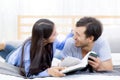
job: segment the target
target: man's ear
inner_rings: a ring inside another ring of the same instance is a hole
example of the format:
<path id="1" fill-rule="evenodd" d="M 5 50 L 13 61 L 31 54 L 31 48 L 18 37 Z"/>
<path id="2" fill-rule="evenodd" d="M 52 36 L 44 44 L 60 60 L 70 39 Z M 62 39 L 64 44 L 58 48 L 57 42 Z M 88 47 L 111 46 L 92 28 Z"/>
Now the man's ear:
<path id="1" fill-rule="evenodd" d="M 90 36 L 89 39 L 90 42 L 93 42 L 94 40 L 94 36 Z"/>

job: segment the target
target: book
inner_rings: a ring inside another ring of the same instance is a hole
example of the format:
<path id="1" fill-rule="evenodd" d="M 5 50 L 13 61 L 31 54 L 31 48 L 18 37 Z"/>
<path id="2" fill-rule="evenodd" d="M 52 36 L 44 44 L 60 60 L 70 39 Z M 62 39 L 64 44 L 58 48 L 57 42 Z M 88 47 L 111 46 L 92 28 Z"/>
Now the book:
<path id="1" fill-rule="evenodd" d="M 63 70 L 61 71 L 60 72 L 65 74 L 71 72 L 78 71 L 76 70 L 81 70 L 87 66 L 88 64 L 88 59 L 90 59 L 89 56 L 97 57 L 97 54 L 95 52 L 92 51 L 88 52 L 86 56 L 81 60 L 77 58 L 71 57 L 67 57 L 62 61 L 61 62 L 59 65 L 59 66 L 66 67 L 68 67 Z"/>

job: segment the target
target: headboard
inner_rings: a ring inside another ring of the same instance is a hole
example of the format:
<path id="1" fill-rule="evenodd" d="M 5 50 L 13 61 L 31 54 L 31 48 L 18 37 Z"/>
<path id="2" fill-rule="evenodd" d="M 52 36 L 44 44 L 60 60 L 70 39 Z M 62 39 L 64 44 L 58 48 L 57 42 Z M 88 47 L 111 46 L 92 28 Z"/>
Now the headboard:
<path id="1" fill-rule="evenodd" d="M 57 32 L 60 34 L 64 34 L 64 35 L 68 34 L 71 30 L 71 29 L 75 27 L 75 25 L 76 21 L 77 21 L 82 17 L 84 16 L 71 16 L 73 15 L 67 16 L 59 16 L 61 15 L 55 16 L 42 16 L 26 15 L 18 15 L 18 39 L 22 39 L 21 40 L 25 39 L 31 35 L 31 32 L 33 24 L 39 19 L 42 18 L 46 18 L 52 20 L 55 24 L 57 28 Z M 120 42 L 120 36 L 117 35 L 120 34 L 120 16 L 108 16 L 104 15 L 106 16 L 91 16 L 96 18 L 98 19 L 102 22 L 104 29 L 103 33 L 106 37 L 110 43 L 110 46 L 112 50 L 112 52 L 120 52 L 119 46 Z"/>

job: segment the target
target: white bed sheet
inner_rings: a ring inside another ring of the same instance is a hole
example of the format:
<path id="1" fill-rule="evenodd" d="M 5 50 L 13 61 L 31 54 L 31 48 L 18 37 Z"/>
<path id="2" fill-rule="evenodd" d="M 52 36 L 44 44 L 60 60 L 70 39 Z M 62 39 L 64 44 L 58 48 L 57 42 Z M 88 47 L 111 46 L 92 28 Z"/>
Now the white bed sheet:
<path id="1" fill-rule="evenodd" d="M 0 80 L 120 80 L 120 76 L 110 76 L 96 75 L 81 75 L 83 74 L 75 75 L 71 75 L 63 77 L 51 77 L 41 78 L 29 79 L 25 79 L 17 77 L 6 75 L 0 74 Z"/>
<path id="2" fill-rule="evenodd" d="M 63 77 L 51 77 L 41 78 L 29 79 L 25 79 L 18 77 L 8 75 L 0 74 L 0 80 L 120 80 L 120 76 L 113 76 L 99 75 L 85 75 L 81 74 L 77 75 L 71 75 Z M 120 63 L 120 57 L 119 59 L 120 55 L 120 54 L 117 53 L 116 55 L 115 53 L 113 54 L 112 55 L 113 60 L 112 60 L 114 65 L 119 65 Z M 3 58 L 2 60 L 0 56 L 0 61 L 4 62 Z"/>

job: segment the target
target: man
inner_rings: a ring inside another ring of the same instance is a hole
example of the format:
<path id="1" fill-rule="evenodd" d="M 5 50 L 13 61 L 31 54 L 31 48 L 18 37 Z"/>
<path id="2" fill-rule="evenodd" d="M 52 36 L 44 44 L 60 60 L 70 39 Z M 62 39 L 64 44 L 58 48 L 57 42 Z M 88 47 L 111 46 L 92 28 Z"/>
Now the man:
<path id="1" fill-rule="evenodd" d="M 108 44 L 101 36 L 103 30 L 102 25 L 98 20 L 92 17 L 84 17 L 80 19 L 76 24 L 76 26 L 74 30 L 73 29 L 73 34 L 74 34 L 73 38 L 69 38 L 66 42 L 64 48 L 62 52 L 62 54 L 64 58 L 68 56 L 76 57 L 77 58 L 81 59 L 90 51 L 94 51 L 99 56 L 96 58 L 91 56 L 89 57 L 93 60 L 88 60 L 89 65 L 91 65 L 94 70 L 97 71 L 102 71 L 106 70 L 109 71 L 113 69 L 112 64 L 111 56 L 110 53 L 111 53 L 110 48 Z"/>

